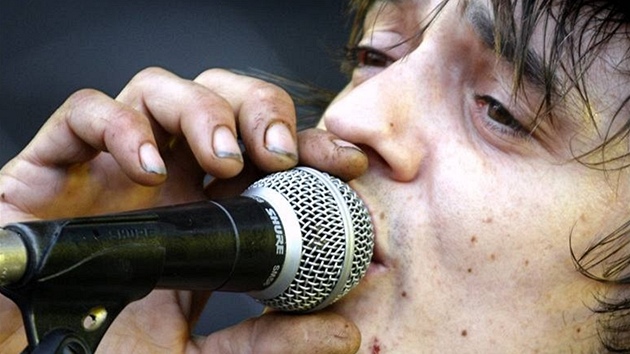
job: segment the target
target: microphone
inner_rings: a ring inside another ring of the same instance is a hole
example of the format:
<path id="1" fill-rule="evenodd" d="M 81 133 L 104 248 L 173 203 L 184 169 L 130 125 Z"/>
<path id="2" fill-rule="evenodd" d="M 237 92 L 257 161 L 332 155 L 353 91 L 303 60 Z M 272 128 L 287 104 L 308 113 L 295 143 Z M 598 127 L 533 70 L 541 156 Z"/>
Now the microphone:
<path id="1" fill-rule="evenodd" d="M 241 196 L 214 201 L 207 201 L 92 217 L 13 223 L 0 230 L 0 290 L 10 293 L 33 284 L 51 284 L 48 289 L 60 286 L 70 293 L 80 293 L 87 288 L 111 292 L 111 282 L 121 283 L 120 277 L 129 277 L 129 282 L 146 274 L 156 274 L 155 288 L 245 292 L 266 306 L 283 311 L 300 312 L 319 310 L 333 303 L 352 289 L 364 275 L 372 257 L 374 236 L 369 214 L 363 202 L 347 184 L 325 173 L 306 167 L 299 167 L 291 170 L 272 174 L 252 184 Z"/>

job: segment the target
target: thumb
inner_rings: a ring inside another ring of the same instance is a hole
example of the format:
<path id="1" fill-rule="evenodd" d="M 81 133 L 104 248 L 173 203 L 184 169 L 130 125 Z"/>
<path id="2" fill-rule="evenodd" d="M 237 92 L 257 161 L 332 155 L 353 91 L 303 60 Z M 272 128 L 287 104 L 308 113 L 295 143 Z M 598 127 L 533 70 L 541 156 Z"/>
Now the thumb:
<path id="1" fill-rule="evenodd" d="M 361 340 L 361 335 L 356 325 L 337 314 L 324 312 L 302 315 L 296 315 L 272 312 L 245 321 L 235 326 L 216 332 L 205 338 L 198 340 L 197 344 L 202 353 L 219 353 L 232 354 L 255 353 L 259 354 L 306 353 L 324 353 L 328 354 L 357 353 Z"/>

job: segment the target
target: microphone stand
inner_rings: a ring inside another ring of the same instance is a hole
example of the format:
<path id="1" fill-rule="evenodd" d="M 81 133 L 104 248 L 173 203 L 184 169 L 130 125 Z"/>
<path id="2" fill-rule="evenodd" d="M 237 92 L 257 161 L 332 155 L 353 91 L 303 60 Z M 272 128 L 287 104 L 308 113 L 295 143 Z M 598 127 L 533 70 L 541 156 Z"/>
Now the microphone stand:
<path id="1" fill-rule="evenodd" d="M 29 345 L 24 349 L 23 354 L 57 353 L 62 354 L 86 354 L 95 352 L 98 345 L 107 330 L 119 313 L 130 303 L 146 296 L 155 288 L 164 267 L 165 250 L 159 243 L 151 244 L 140 242 L 132 242 L 103 248 L 69 268 L 36 281 L 29 281 L 29 274 L 41 274 L 42 263 L 36 262 L 39 257 L 29 257 L 29 271 L 19 283 L 0 287 L 0 292 L 15 302 L 21 312 Z M 24 244 L 31 246 L 28 251 L 32 254 L 46 254 L 47 250 L 54 245 L 57 236 L 66 223 L 62 220 L 57 222 L 31 223 L 32 228 L 40 228 L 36 233 L 52 236 L 46 238 L 28 237 L 30 233 L 23 235 L 31 239 Z M 93 269 L 107 269 L 106 276 L 93 274 Z M 12 233 L 9 226 L 6 231 Z"/>
<path id="2" fill-rule="evenodd" d="M 93 352 L 85 341 L 69 330 L 57 329 L 45 335 L 39 343 L 33 346 L 29 345 L 21 354 L 52 354 L 50 353 L 59 354 L 92 354 Z"/>

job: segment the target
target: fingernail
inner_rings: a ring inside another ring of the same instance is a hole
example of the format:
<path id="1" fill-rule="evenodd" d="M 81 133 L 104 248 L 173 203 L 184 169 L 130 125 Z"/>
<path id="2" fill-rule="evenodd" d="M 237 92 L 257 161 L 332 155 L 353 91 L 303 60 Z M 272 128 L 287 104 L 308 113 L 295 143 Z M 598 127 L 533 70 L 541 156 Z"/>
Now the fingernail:
<path id="1" fill-rule="evenodd" d="M 357 146 L 351 143 L 344 140 L 336 139 L 335 139 L 331 141 L 338 147 L 343 148 L 347 148 L 355 150 L 363 154 L 364 154 L 363 150 L 362 150 Z"/>
<path id="2" fill-rule="evenodd" d="M 226 126 L 217 126 L 214 131 L 213 136 L 213 147 L 215 155 L 220 158 L 232 159 L 237 160 L 242 162 L 243 160 L 242 154 L 236 138 L 230 129 Z"/>
<path id="3" fill-rule="evenodd" d="M 289 129 L 285 124 L 278 122 L 271 124 L 267 129 L 265 135 L 265 146 L 268 151 L 285 156 L 296 162 L 298 158 L 297 145 Z"/>
<path id="4" fill-rule="evenodd" d="M 162 175 L 166 175 L 167 173 L 165 165 L 156 147 L 151 143 L 144 143 L 139 150 L 140 160 L 142 168 L 147 172 L 153 174 Z"/>

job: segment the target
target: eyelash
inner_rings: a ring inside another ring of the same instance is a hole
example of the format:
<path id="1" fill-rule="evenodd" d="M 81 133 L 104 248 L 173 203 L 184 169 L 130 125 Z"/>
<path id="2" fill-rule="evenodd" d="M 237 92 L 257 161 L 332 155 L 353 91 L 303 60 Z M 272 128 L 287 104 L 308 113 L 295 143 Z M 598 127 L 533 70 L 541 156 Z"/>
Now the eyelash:
<path id="1" fill-rule="evenodd" d="M 484 116 L 481 120 L 486 127 L 492 131 L 506 136 L 528 140 L 532 137 L 531 132 L 520 123 L 503 104 L 491 96 L 487 95 L 475 95 L 475 101 L 481 112 Z M 351 70 L 367 67 L 383 68 L 387 67 L 396 61 L 395 59 L 381 51 L 371 47 L 365 46 L 346 47 L 345 64 Z M 485 112 L 481 111 L 484 106 L 488 107 Z"/>
<path id="2" fill-rule="evenodd" d="M 395 59 L 381 51 L 371 47 L 365 46 L 355 46 L 353 47 L 346 47 L 345 62 L 351 69 L 354 69 L 364 67 L 375 67 L 384 68 L 394 63 Z"/>
<path id="3" fill-rule="evenodd" d="M 485 95 L 475 95 L 475 101 L 481 112 L 484 116 L 482 120 L 483 124 L 491 130 L 501 134 L 516 138 L 527 139 L 531 139 L 531 132 L 518 121 L 505 106 L 491 96 Z M 482 108 L 487 105 L 487 109 L 483 113 Z"/>

